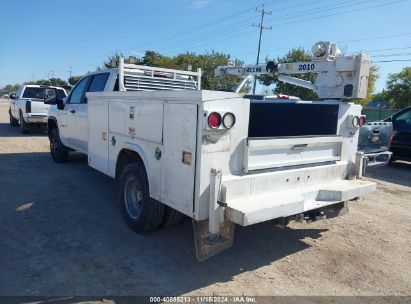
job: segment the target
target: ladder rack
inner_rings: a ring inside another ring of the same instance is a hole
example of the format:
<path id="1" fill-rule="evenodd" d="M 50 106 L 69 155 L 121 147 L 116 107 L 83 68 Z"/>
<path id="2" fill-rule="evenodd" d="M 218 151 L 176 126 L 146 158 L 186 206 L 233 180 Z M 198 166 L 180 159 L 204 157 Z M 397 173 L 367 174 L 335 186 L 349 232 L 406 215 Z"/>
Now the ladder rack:
<path id="1" fill-rule="evenodd" d="M 167 90 L 201 90 L 201 68 L 197 69 L 197 72 L 186 71 L 153 67 L 131 64 L 124 64 L 124 58 L 121 57 L 119 61 L 118 70 L 120 91 L 144 91 Z"/>

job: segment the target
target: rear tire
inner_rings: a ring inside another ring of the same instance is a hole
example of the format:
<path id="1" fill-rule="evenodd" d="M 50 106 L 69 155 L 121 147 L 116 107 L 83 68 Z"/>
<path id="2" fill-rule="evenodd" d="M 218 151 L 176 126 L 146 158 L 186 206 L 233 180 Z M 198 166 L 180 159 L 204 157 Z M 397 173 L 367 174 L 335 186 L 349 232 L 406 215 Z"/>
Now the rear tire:
<path id="1" fill-rule="evenodd" d="M 18 126 L 18 120 L 13 117 L 11 113 L 11 110 L 9 110 L 9 114 L 10 124 L 12 126 Z"/>
<path id="2" fill-rule="evenodd" d="M 184 217 L 184 214 L 168 206 L 165 206 L 164 218 L 163 219 L 161 226 L 165 228 L 167 227 L 171 227 L 180 224 Z"/>
<path id="3" fill-rule="evenodd" d="M 19 121 L 21 132 L 24 134 L 26 134 L 30 132 L 30 125 L 25 122 L 23 116 L 22 112 L 20 112 L 19 117 Z"/>
<path id="4" fill-rule="evenodd" d="M 50 137 L 50 149 L 51 155 L 54 161 L 58 163 L 61 163 L 66 161 L 68 157 L 68 155 L 69 149 L 63 145 L 60 139 L 59 135 L 58 128 L 54 128 L 51 132 Z"/>
<path id="5" fill-rule="evenodd" d="M 144 164 L 141 162 L 132 163 L 125 166 L 119 179 L 120 193 L 120 205 L 123 216 L 128 226 L 138 233 L 150 232 L 157 229 L 160 225 L 163 219 L 165 206 L 161 203 L 150 197 L 149 188 L 149 184 Z"/>

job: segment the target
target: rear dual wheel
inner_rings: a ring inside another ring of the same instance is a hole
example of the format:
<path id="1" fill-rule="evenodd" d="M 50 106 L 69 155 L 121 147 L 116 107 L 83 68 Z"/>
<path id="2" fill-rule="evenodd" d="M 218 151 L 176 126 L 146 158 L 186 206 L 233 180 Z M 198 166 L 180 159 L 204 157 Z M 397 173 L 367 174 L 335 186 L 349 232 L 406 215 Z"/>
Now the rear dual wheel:
<path id="1" fill-rule="evenodd" d="M 183 214 L 173 209 L 150 197 L 149 188 L 149 184 L 146 171 L 143 163 L 141 161 L 126 165 L 119 179 L 120 193 L 120 205 L 123 216 L 127 224 L 135 231 L 141 233 L 153 231 L 161 226 L 166 227 L 172 226 L 178 224 L 183 218 Z"/>

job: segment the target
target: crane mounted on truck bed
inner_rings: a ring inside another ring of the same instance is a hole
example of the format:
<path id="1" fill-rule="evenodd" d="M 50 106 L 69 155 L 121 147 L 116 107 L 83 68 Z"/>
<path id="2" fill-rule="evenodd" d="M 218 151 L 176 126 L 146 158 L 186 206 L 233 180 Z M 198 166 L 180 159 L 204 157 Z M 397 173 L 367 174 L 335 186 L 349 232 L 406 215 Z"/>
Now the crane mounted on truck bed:
<path id="1" fill-rule="evenodd" d="M 234 75 L 244 78 L 236 90 L 237 93 L 251 76 L 264 75 L 271 75 L 284 82 L 309 89 L 316 93 L 321 98 L 345 99 L 356 98 L 365 98 L 367 93 L 369 72 L 371 60 L 369 55 L 364 54 L 360 54 L 352 56 L 342 56 L 340 50 L 336 47 L 335 43 L 320 41 L 313 46 L 313 60 L 308 62 L 281 63 L 277 64 L 272 61 L 270 61 L 263 65 L 222 66 L 215 69 L 215 76 Z M 292 77 L 291 75 L 298 74 L 305 74 L 312 73 L 316 74 L 314 82 L 307 81 L 299 78 Z"/>
<path id="2" fill-rule="evenodd" d="M 190 72 L 124 64 L 122 57 L 117 68 L 93 72 L 81 79 L 63 104 L 52 88 L 46 95 L 45 102 L 58 105 L 51 108 L 48 117 L 48 128 L 52 158 L 57 162 L 66 161 L 69 151 L 76 150 L 88 155 L 89 165 L 119 181 L 121 210 L 127 224 L 137 232 L 146 232 L 177 223 L 183 214 L 193 219 L 197 259 L 202 260 L 232 246 L 235 224 L 245 226 L 269 220 L 286 222 L 293 219 L 310 221 L 340 215 L 347 211 L 347 202 L 375 190 L 375 183 L 361 180 L 365 155 L 357 153 L 358 131 L 362 123 L 361 106 L 336 100 L 271 102 L 267 100 L 253 102 L 237 93 L 201 90 L 201 71 Z M 325 42 L 315 47 L 313 62 L 261 66 L 219 67 L 215 75 L 238 73 L 242 75 L 260 73 L 278 74 L 281 78 L 309 87 L 327 98 L 356 98 L 365 96 L 368 76 L 369 58 L 366 54 L 347 57 L 340 56 L 334 44 Z M 300 67 L 318 74 L 314 84 L 309 84 L 287 77 L 300 71 Z"/>
<path id="3" fill-rule="evenodd" d="M 311 90 L 317 94 L 320 98 L 350 99 L 351 98 L 365 98 L 367 93 L 369 69 L 370 67 L 370 57 L 364 54 L 360 54 L 353 56 L 343 56 L 334 43 L 328 42 L 319 42 L 314 45 L 312 51 L 314 56 L 312 62 L 306 62 L 284 63 L 276 64 L 271 61 L 264 65 L 223 66 L 219 67 L 215 70 L 215 75 L 219 76 L 226 75 L 235 75 L 244 79 L 237 88 L 235 92 L 240 92 L 243 85 L 247 82 L 250 77 L 260 75 L 270 75 L 283 82 L 306 88 Z M 364 119 L 359 135 L 359 147 L 360 151 L 364 152 L 367 159 L 366 166 L 381 166 L 387 164 L 392 154 L 389 150 L 389 141 L 392 131 L 392 123 L 377 122 L 364 124 Z M 293 74 L 305 74 L 312 73 L 316 74 L 314 82 L 292 77 Z"/>

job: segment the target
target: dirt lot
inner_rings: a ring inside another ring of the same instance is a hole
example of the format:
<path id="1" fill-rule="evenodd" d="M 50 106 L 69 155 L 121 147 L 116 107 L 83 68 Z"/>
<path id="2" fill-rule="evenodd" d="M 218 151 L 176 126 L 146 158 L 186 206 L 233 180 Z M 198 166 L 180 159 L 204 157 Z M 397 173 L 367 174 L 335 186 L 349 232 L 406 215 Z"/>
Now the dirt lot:
<path id="1" fill-rule="evenodd" d="M 233 248 L 202 263 L 196 261 L 191 223 L 187 221 L 176 227 L 145 235 L 137 235 L 124 224 L 116 204 L 116 185 L 112 179 L 88 167 L 85 156 L 73 154 L 67 164 L 55 164 L 49 155 L 48 139 L 44 132 L 38 130 L 29 135 L 22 135 L 17 127 L 8 126 L 7 101 L 1 100 L 0 108 L 0 295 L 175 295 L 192 294 L 213 295 L 411 295 L 411 163 L 398 163 L 389 167 L 369 171 L 370 179 L 378 183 L 378 191 L 353 204 L 347 216 L 306 225 L 294 223 L 283 229 L 277 228 L 268 223 L 237 229 Z"/>

